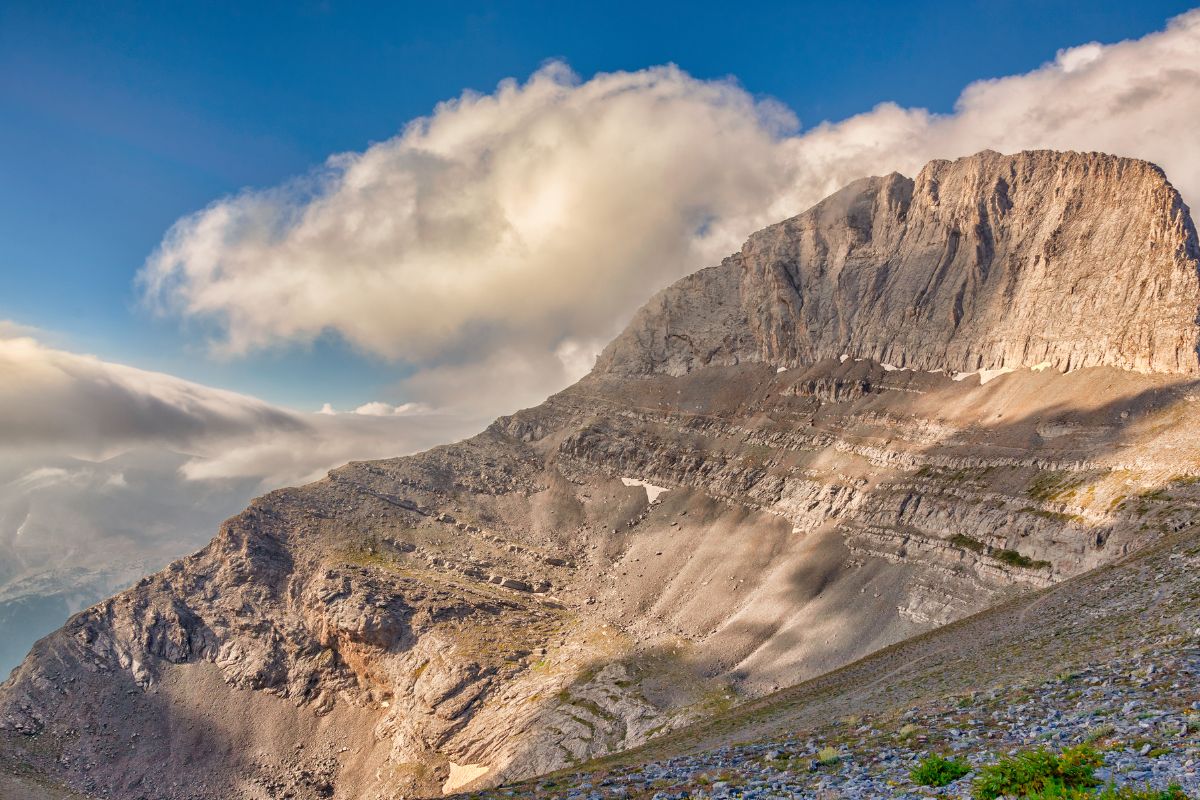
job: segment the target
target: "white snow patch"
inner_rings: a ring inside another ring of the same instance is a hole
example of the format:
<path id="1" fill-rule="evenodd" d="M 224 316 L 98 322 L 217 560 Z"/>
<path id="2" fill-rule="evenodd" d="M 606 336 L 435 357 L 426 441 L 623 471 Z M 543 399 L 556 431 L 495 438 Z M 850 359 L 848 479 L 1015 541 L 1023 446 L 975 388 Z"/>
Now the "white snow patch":
<path id="1" fill-rule="evenodd" d="M 893 364 L 881 362 L 880 365 L 885 371 L 889 372 L 903 369 Z"/>
<path id="2" fill-rule="evenodd" d="M 653 504 L 662 493 L 669 491 L 667 487 L 660 487 L 638 479 L 623 477 L 620 479 L 626 487 L 639 486 L 644 488 L 646 492 L 648 501 Z"/>
<path id="3" fill-rule="evenodd" d="M 1039 372 L 1043 371 L 1052 367 L 1051 362 L 1046 361 L 1035 365 L 1031 367 L 1031 370 L 1035 372 Z"/>
<path id="4" fill-rule="evenodd" d="M 839 362 L 842 363 L 849 359 L 849 355 L 847 354 L 842 354 L 839 359 Z"/>
<path id="5" fill-rule="evenodd" d="M 449 766 L 449 776 L 442 788 L 443 794 L 447 795 L 481 777 L 490 771 L 490 767 L 480 764 L 468 764 L 460 765 L 450 761 Z"/>
<path id="6" fill-rule="evenodd" d="M 781 366 L 777 368 L 776 373 L 781 373 L 787 371 L 786 367 Z"/>
<path id="7" fill-rule="evenodd" d="M 970 372 L 956 373 L 952 376 L 954 381 L 961 381 L 972 376 L 979 376 L 981 386 L 998 377 L 1016 371 L 1008 366 L 994 369 L 986 369 Z"/>

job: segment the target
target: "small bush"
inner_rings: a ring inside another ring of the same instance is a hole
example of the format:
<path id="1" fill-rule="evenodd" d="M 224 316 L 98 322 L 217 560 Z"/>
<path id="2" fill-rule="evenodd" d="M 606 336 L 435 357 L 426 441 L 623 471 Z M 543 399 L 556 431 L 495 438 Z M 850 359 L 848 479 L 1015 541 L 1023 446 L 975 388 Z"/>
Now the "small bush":
<path id="1" fill-rule="evenodd" d="M 1190 800 L 1177 784 L 1162 791 L 1149 788 L 1139 789 L 1127 786 L 1118 788 L 1111 785 L 1094 792 L 1090 789 L 1050 789 L 1046 791 L 1023 796 L 1023 800 Z"/>
<path id="2" fill-rule="evenodd" d="M 1035 560 L 1015 550 L 1007 549 L 998 549 L 991 553 L 992 557 L 1008 565 L 1021 568 L 1032 569 L 1046 569 L 1051 567 L 1051 562 L 1043 560 Z"/>
<path id="3" fill-rule="evenodd" d="M 993 800 L 1003 795 L 1027 798 L 1071 797 L 1064 790 L 1090 789 L 1100 783 L 1094 776 L 1094 769 L 1103 763 L 1100 754 L 1088 745 L 1080 745 L 1056 754 L 1042 748 L 1022 752 L 982 768 L 974 790 L 976 800 Z"/>
<path id="4" fill-rule="evenodd" d="M 964 776 L 971 771 L 971 766 L 964 761 L 954 758 L 946 758 L 936 755 L 929 755 L 921 763 L 911 771 L 910 778 L 915 784 L 934 787 L 943 787 Z"/>
<path id="5" fill-rule="evenodd" d="M 983 552 L 986 548 L 983 542 L 964 534 L 955 534 L 950 539 L 950 543 L 955 546 L 977 552 Z"/>
<path id="6" fill-rule="evenodd" d="M 1085 736 L 1085 741 L 1091 743 L 1112 736 L 1116 731 L 1115 725 L 1109 723 L 1102 723 L 1090 729 Z"/>
<path id="7" fill-rule="evenodd" d="M 821 765 L 829 766 L 837 764 L 840 760 L 840 756 L 837 749 L 833 747 L 828 746 L 821 749 L 817 755 L 817 760 Z"/>

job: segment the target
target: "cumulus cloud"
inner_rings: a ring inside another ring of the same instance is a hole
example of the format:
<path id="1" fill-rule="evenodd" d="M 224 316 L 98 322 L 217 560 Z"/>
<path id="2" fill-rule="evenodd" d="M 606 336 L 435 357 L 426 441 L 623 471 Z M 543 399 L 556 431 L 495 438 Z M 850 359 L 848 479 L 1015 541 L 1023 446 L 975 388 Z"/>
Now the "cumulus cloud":
<path id="1" fill-rule="evenodd" d="M 413 418 L 422 410 L 415 405 L 366 404 L 355 414 L 308 414 L 278 407 L 252 397 L 53 348 L 27 337 L 4 338 L 0 338 L 0 435 L 0 475 L 28 482 L 59 478 L 60 467 L 46 466 L 56 458 L 104 460 L 132 449 L 173 451 L 188 456 L 178 469 L 189 479 L 252 478 L 265 487 L 311 480 L 347 460 L 401 455 L 471 433 L 483 423 L 477 418 L 430 413 Z"/>
<path id="2" fill-rule="evenodd" d="M 802 130 L 790 112 L 776 103 L 757 99 L 731 81 L 702 82 L 671 66 L 607 74 L 581 82 L 564 64 L 549 64 L 523 83 L 507 79 L 492 94 L 467 93 L 363 152 L 334 155 L 317 173 L 280 187 L 226 198 L 176 224 L 141 272 L 145 293 L 160 309 L 217 323 L 217 349 L 235 354 L 334 332 L 358 348 L 419 367 L 402 389 L 414 400 L 436 403 L 465 386 L 478 397 L 494 397 L 492 412 L 527 403 L 587 372 L 596 351 L 653 291 L 733 250 L 755 228 L 800 211 L 854 178 L 897 170 L 911 175 L 928 159 L 956 157 L 987 148 L 1009 152 L 1027 148 L 1099 150 L 1156 160 L 1190 199 L 1200 198 L 1200 155 L 1195 147 L 1195 110 L 1200 104 L 1200 12 L 1189 12 L 1142 40 L 1074 47 L 1030 73 L 970 84 L 950 115 L 885 103 L 859 116 Z"/>
<path id="3" fill-rule="evenodd" d="M 365 152 L 336 155 L 316 174 L 282 187 L 230 197 L 176 224 L 141 274 L 149 298 L 185 316 L 212 317 L 222 326 L 219 350 L 235 353 L 335 332 L 360 349 L 425 366 L 482 363 L 508 352 L 551 354 L 568 342 L 603 341 L 615 332 L 619 319 L 659 287 L 738 244 L 748 207 L 767 219 L 763 201 L 778 191 L 777 163 L 752 155 L 770 151 L 796 121 L 776 103 L 757 101 L 733 83 L 696 81 L 672 67 L 606 75 L 581 83 L 561 64 L 550 64 L 523 84 L 507 80 L 491 95 L 465 94 Z M 592 352 L 553 365 L 556 385 L 590 367 Z"/>

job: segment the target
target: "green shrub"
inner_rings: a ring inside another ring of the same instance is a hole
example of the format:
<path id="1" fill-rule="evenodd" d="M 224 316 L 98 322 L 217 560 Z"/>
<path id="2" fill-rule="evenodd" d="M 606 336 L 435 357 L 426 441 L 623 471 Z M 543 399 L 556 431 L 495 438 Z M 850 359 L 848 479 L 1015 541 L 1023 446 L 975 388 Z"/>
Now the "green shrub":
<path id="1" fill-rule="evenodd" d="M 935 787 L 943 787 L 969 773 L 972 769 L 969 764 L 956 758 L 946 758 L 936 755 L 931 755 L 923 759 L 919 765 L 911 771 L 910 777 L 913 782 L 919 785 Z"/>
<path id="2" fill-rule="evenodd" d="M 1080 745 L 1055 754 L 1043 748 L 1025 751 L 981 768 L 980 775 L 975 784 L 974 795 L 979 800 L 993 800 L 1003 795 L 1026 798 L 1043 797 L 1071 797 L 1062 790 L 1088 789 L 1097 786 L 1100 782 L 1094 778 L 1094 769 L 1102 764 L 1102 757 L 1090 745 Z"/>
<path id="3" fill-rule="evenodd" d="M 1050 561 L 1039 560 L 1035 560 L 1015 550 L 1007 549 L 1000 549 L 990 553 L 993 557 L 1005 564 L 1016 567 L 1028 569 L 1045 569 L 1051 566 Z"/>
<path id="4" fill-rule="evenodd" d="M 837 749 L 833 747 L 828 746 L 821 749 L 817 755 L 817 760 L 820 764 L 828 766 L 837 764 L 840 760 L 840 756 Z"/>
<path id="5" fill-rule="evenodd" d="M 977 552 L 983 552 L 986 548 L 985 544 L 979 540 L 964 534 L 959 533 L 952 536 L 949 540 L 952 545 Z"/>
<path id="6" fill-rule="evenodd" d="M 1071 789 L 1058 788 L 1023 796 L 1023 800 L 1190 800 L 1176 784 L 1162 791 L 1149 788 L 1139 789 L 1126 786 L 1118 788 L 1111 785 L 1094 792 L 1090 789 L 1077 788 Z"/>
<path id="7" fill-rule="evenodd" d="M 1111 723 L 1102 723 L 1088 730 L 1085 740 L 1090 743 L 1112 736 L 1116 731 L 1116 727 Z"/>

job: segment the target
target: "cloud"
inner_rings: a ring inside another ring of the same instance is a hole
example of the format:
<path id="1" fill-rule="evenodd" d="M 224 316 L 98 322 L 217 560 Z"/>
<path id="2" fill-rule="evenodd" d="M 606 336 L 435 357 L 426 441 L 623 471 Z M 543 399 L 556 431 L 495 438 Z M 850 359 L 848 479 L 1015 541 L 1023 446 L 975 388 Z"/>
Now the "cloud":
<path id="1" fill-rule="evenodd" d="M 307 414 L 276 406 L 248 396 L 205 386 L 169 376 L 49 347 L 30 337 L 4 338 L 0 336 L 0 435 L 0 477 L 24 472 L 21 480 L 39 482 L 67 477 L 52 461 L 59 458 L 104 460 L 132 449 L 163 450 L 187 455 L 179 474 L 188 479 L 254 479 L 264 488 L 315 479 L 331 468 L 352 459 L 388 457 L 408 453 L 474 432 L 484 423 L 482 419 L 426 413 L 415 419 L 417 405 L 367 404 L 351 415 Z"/>
<path id="2" fill-rule="evenodd" d="M 604 75 L 581 84 L 562 64 L 550 64 L 522 84 L 506 80 L 492 95 L 465 94 L 365 152 L 334 155 L 320 172 L 284 186 L 229 197 L 175 224 L 141 274 L 146 295 L 158 306 L 184 316 L 210 318 L 220 325 L 219 351 L 236 354 L 285 342 L 310 341 L 331 330 L 363 350 L 427 367 L 487 362 L 503 353 L 550 354 L 568 341 L 605 341 L 617 331 L 620 320 L 658 288 L 737 245 L 747 225 L 740 221 L 751 207 L 765 220 L 762 199 L 778 192 L 777 164 L 753 155 L 770 151 L 796 121 L 776 103 L 757 101 L 733 83 L 696 81 L 673 67 Z M 554 386 L 590 367 L 589 354 L 573 363 L 569 377 L 559 363 Z"/>
<path id="3" fill-rule="evenodd" d="M 855 177 L 898 170 L 911 175 L 930 158 L 959 156 L 987 148 L 1009 151 L 1039 147 L 1107 151 L 1147 158 L 1163 165 L 1187 198 L 1200 197 L 1200 154 L 1177 143 L 1194 138 L 1194 110 L 1200 103 L 1200 13 L 1192 12 L 1139 41 L 1071 48 L 1031 73 L 969 85 L 949 116 L 885 104 L 853 118 L 799 132 L 792 116 L 777 104 L 757 100 L 732 82 L 700 82 L 672 66 L 600 75 L 582 83 L 562 64 L 549 64 L 523 84 L 506 80 L 492 95 L 465 94 L 362 153 L 337 154 L 316 174 L 281 187 L 226 198 L 176 224 L 141 273 L 148 298 L 182 316 L 210 319 L 220 326 L 219 349 L 233 354 L 335 332 L 357 347 L 420 367 L 400 388 L 414 400 L 441 405 L 490 397 L 493 413 L 531 402 L 587 372 L 595 353 L 641 303 L 663 285 L 734 250 L 746 235 L 770 221 L 797 213 Z"/>
<path id="4" fill-rule="evenodd" d="M 367 404 L 354 413 L 301 413 L 250 397 L 48 346 L 29 336 L 30 328 L 0 322 L 0 566 L 0 677 L 22 657 L 31 643 L 61 623 L 65 616 L 200 546 L 213 536 L 221 520 L 241 510 L 253 495 L 283 485 L 307 482 L 350 460 L 390 457 L 427 448 L 479 430 L 486 420 L 465 415 L 448 416 L 410 405 Z"/>
<path id="5" fill-rule="evenodd" d="M 1200 199 L 1200 150 L 1179 143 L 1195 141 L 1195 109 L 1200 107 L 1200 12 L 1190 12 L 1142 39 L 1107 45 L 1092 43 L 1064 50 L 1030 73 L 969 84 L 947 116 L 886 103 L 853 118 L 800 130 L 792 114 L 775 102 L 759 100 L 731 81 L 700 81 L 672 66 L 603 74 L 581 82 L 563 63 L 550 63 L 523 83 L 507 79 L 491 94 L 466 93 L 362 152 L 334 155 L 318 172 L 283 186 L 225 198 L 174 225 L 140 275 L 146 297 L 162 310 L 216 324 L 215 348 L 233 355 L 335 332 L 357 348 L 414 365 L 418 370 L 399 388 L 412 400 L 435 403 L 469 390 L 468 406 L 490 396 L 492 413 L 534 401 L 585 373 L 595 352 L 656 289 L 735 250 L 752 230 L 804 209 L 854 178 L 897 170 L 911 175 L 930 159 L 956 157 L 988 148 L 1009 152 L 1027 148 L 1099 150 L 1151 159 L 1164 167 L 1187 199 Z"/>
<path id="6" fill-rule="evenodd" d="M 398 405 L 393 405 L 383 402 L 375 401 L 361 405 L 353 410 L 355 414 L 371 416 L 401 416 L 425 413 L 429 411 L 428 406 L 420 403 L 405 403 Z"/>

